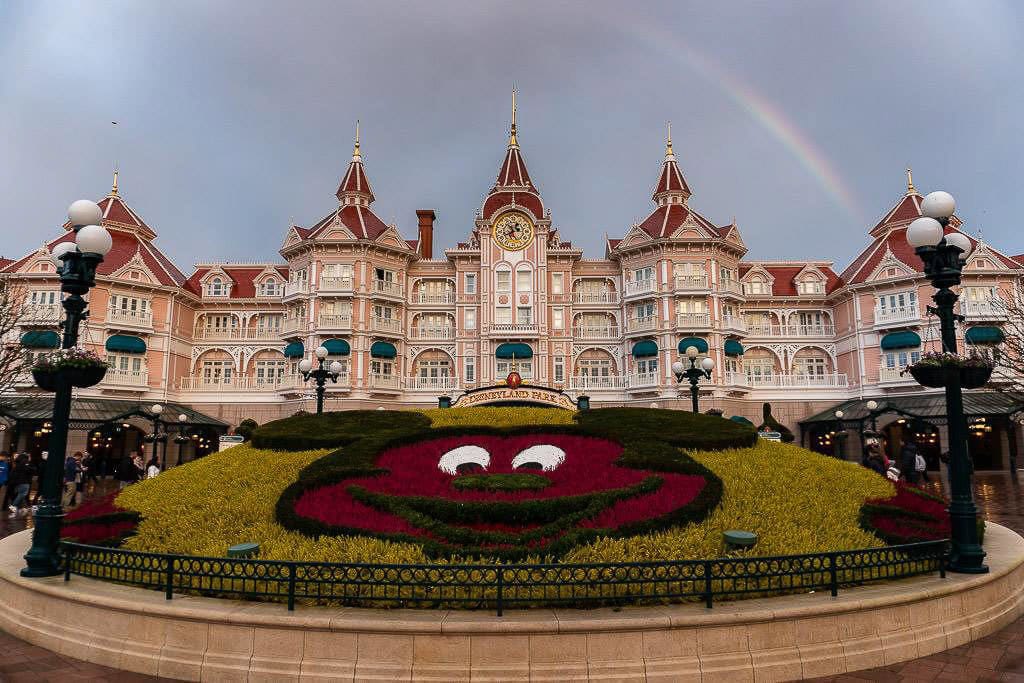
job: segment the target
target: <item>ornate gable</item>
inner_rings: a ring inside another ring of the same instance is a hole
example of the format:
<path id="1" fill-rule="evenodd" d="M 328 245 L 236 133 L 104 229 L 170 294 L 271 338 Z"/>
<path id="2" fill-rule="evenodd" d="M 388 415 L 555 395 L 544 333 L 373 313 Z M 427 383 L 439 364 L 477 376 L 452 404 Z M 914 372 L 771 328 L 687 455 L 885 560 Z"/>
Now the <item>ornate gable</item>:
<path id="1" fill-rule="evenodd" d="M 374 240 L 378 244 L 385 245 L 394 248 L 405 250 L 409 250 L 409 244 L 403 239 L 394 226 L 387 226 L 389 227 Z"/>
<path id="2" fill-rule="evenodd" d="M 123 280 L 134 282 L 142 282 L 150 284 L 159 282 L 158 278 L 147 265 L 143 259 L 141 253 L 137 250 L 133 256 L 123 265 L 109 276 L 114 279 Z"/>
<path id="3" fill-rule="evenodd" d="M 630 229 L 626 236 L 616 245 L 616 249 L 624 249 L 642 245 L 653 241 L 652 237 L 638 225 L 634 224 Z"/>
<path id="4" fill-rule="evenodd" d="M 897 258 L 888 247 L 878 264 L 872 272 L 866 279 L 870 281 L 885 280 L 894 278 L 912 276 L 916 275 L 915 271 L 902 261 Z"/>

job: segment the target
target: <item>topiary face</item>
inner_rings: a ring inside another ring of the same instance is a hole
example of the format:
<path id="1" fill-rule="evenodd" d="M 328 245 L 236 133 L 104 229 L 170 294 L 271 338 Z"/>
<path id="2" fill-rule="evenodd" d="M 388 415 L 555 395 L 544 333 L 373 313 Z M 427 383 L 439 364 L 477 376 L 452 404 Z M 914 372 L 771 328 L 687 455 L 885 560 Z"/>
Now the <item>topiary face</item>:
<path id="1" fill-rule="evenodd" d="M 431 556 L 472 555 L 517 558 L 529 555 L 556 555 L 600 536 L 627 536 L 702 520 L 721 500 L 721 482 L 716 476 L 678 449 L 682 442 L 701 449 L 750 446 L 755 437 L 752 429 L 718 418 L 670 411 L 611 409 L 580 413 L 575 426 L 428 428 L 409 413 L 375 411 L 375 419 L 389 425 L 384 434 L 368 432 L 308 467 L 283 494 L 276 509 L 280 524 L 308 535 L 364 535 L 419 544 Z M 340 422 L 361 423 L 364 411 L 324 415 L 335 423 L 324 428 L 338 434 Z"/>

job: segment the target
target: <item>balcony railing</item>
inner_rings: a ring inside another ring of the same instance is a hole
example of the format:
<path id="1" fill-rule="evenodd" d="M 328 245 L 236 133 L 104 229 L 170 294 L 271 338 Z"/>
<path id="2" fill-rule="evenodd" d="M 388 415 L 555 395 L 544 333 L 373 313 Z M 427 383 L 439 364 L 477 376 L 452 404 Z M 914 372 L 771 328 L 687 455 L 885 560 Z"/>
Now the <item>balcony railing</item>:
<path id="1" fill-rule="evenodd" d="M 1001 318 L 1005 319 L 1008 314 L 1007 304 L 999 298 L 987 301 L 965 301 L 961 300 L 961 310 L 963 315 L 969 319 L 997 318 Z"/>
<path id="2" fill-rule="evenodd" d="M 624 389 L 627 385 L 627 376 L 613 375 L 604 376 L 598 375 L 580 375 L 570 377 L 570 388 L 574 390 L 584 391 L 597 390 L 607 390 Z"/>
<path id="3" fill-rule="evenodd" d="M 879 383 L 904 382 L 914 382 L 913 377 L 908 374 L 904 376 L 900 376 L 903 368 L 883 366 L 879 368 Z"/>
<path id="4" fill-rule="evenodd" d="M 830 324 L 790 325 L 775 325 L 753 324 L 747 323 L 748 335 L 760 337 L 832 337 L 835 333 L 834 326 Z"/>
<path id="5" fill-rule="evenodd" d="M 319 292 L 352 292 L 354 288 L 353 280 L 351 277 L 331 276 L 321 276 L 319 282 Z"/>
<path id="6" fill-rule="evenodd" d="M 308 321 L 304 318 L 285 318 L 282 323 L 281 330 L 281 335 L 292 335 L 305 333 L 308 329 Z"/>
<path id="7" fill-rule="evenodd" d="M 417 292 L 413 294 L 412 303 L 417 304 L 455 304 L 455 293 L 450 291 L 446 292 Z"/>
<path id="8" fill-rule="evenodd" d="M 62 319 L 64 314 L 62 304 L 27 304 L 22 306 L 20 319 L 17 321 L 22 324 L 58 324 Z"/>
<path id="9" fill-rule="evenodd" d="M 454 390 L 459 386 L 456 378 L 451 376 L 431 377 L 413 376 L 407 378 L 405 383 L 406 389 L 413 390 L 448 391 Z"/>
<path id="10" fill-rule="evenodd" d="M 657 283 L 652 277 L 651 279 L 628 281 L 625 284 L 625 296 L 633 296 L 654 293 L 657 291 Z"/>
<path id="11" fill-rule="evenodd" d="M 343 314 L 320 314 L 318 320 L 318 327 L 322 329 L 350 329 L 352 325 L 352 318 L 351 313 L 345 313 Z"/>
<path id="12" fill-rule="evenodd" d="M 659 382 L 659 377 L 657 373 L 636 373 L 628 375 L 628 388 L 632 389 L 658 386 Z"/>
<path id="13" fill-rule="evenodd" d="M 214 377 L 192 376 L 182 378 L 179 382 L 179 389 L 185 391 L 198 391 L 221 392 L 262 390 L 271 391 L 288 388 L 303 388 L 306 384 L 299 375 L 287 375 L 289 376 L 267 377 L 235 376 L 225 377 Z M 327 388 L 349 385 L 349 378 L 346 373 L 338 376 L 337 384 L 327 383 Z M 311 388 L 316 385 L 309 383 Z"/>
<path id="14" fill-rule="evenodd" d="M 374 280 L 373 291 L 374 293 L 389 296 L 402 297 L 404 290 L 402 283 L 386 280 L 376 279 Z"/>
<path id="15" fill-rule="evenodd" d="M 378 389 L 398 391 L 401 387 L 401 381 L 399 375 L 388 375 L 371 373 L 369 380 L 369 387 L 372 389 Z"/>
<path id="16" fill-rule="evenodd" d="M 800 387 L 847 388 L 848 384 L 847 375 L 838 373 L 822 375 L 798 373 L 790 374 L 779 374 L 733 373 L 726 373 L 726 383 L 731 385 L 744 386 L 755 388 Z"/>
<path id="17" fill-rule="evenodd" d="M 284 287 L 284 297 L 290 297 L 288 296 L 307 294 L 309 293 L 309 286 L 308 282 L 287 282 Z"/>
<path id="18" fill-rule="evenodd" d="M 153 323 L 152 314 L 148 309 L 144 311 L 115 308 L 109 308 L 107 311 L 106 323 L 109 325 L 121 325 L 133 327 L 151 328 Z"/>
<path id="19" fill-rule="evenodd" d="M 710 317 L 708 313 L 678 313 L 676 319 L 676 326 L 680 328 L 692 329 L 695 328 L 705 328 L 710 327 Z"/>
<path id="20" fill-rule="evenodd" d="M 876 324 L 889 324 L 918 321 L 920 317 L 920 312 L 916 304 L 909 306 L 904 306 L 884 308 L 875 307 L 874 312 L 874 320 Z"/>
<path id="21" fill-rule="evenodd" d="M 103 386 L 116 387 L 128 387 L 144 389 L 148 386 L 148 371 L 144 370 L 135 371 L 110 368 L 105 375 L 102 384 Z"/>
<path id="22" fill-rule="evenodd" d="M 634 318 L 629 318 L 627 322 L 627 328 L 629 332 L 639 332 L 651 330 L 655 330 L 658 324 L 658 320 L 657 316 L 644 316 L 646 317 Z"/>
<path id="23" fill-rule="evenodd" d="M 579 305 L 613 305 L 619 303 L 618 292 L 592 292 L 578 291 L 573 293 L 573 303 Z"/>
<path id="24" fill-rule="evenodd" d="M 394 318 L 375 316 L 371 316 L 371 330 L 374 331 L 396 334 L 400 334 L 402 330 L 402 325 L 400 319 Z"/>
<path id="25" fill-rule="evenodd" d="M 574 327 L 574 336 L 580 339 L 588 340 L 593 339 L 613 339 L 619 337 L 619 328 L 615 325 L 600 325 L 598 326 L 586 325 Z"/>
<path id="26" fill-rule="evenodd" d="M 686 291 L 703 290 L 708 289 L 708 279 L 707 275 L 678 275 L 674 277 L 674 287 L 676 291 Z"/>
<path id="27" fill-rule="evenodd" d="M 717 287 L 719 292 L 722 292 L 740 295 L 743 293 L 741 284 L 739 281 L 730 279 L 719 280 Z"/>
<path id="28" fill-rule="evenodd" d="M 501 335 L 533 335 L 538 333 L 538 325 L 535 323 L 496 323 L 491 325 L 491 333 Z"/>
<path id="29" fill-rule="evenodd" d="M 455 338 L 455 326 L 447 325 L 449 326 L 414 326 L 411 331 L 411 337 L 415 339 L 434 340 L 446 340 Z"/>
<path id="30" fill-rule="evenodd" d="M 743 332 L 747 331 L 747 325 L 744 319 L 737 316 L 725 315 L 722 320 L 722 327 L 725 329 L 735 330 Z"/>
<path id="31" fill-rule="evenodd" d="M 281 328 L 246 328 L 204 327 L 196 330 L 194 338 L 198 340 L 276 340 L 281 334 Z"/>

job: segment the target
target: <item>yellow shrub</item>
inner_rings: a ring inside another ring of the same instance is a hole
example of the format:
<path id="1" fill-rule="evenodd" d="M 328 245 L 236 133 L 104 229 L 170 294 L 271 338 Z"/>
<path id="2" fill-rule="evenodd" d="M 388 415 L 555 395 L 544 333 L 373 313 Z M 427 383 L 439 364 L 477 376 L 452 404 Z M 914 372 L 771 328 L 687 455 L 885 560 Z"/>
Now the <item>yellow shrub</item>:
<path id="1" fill-rule="evenodd" d="M 434 409 L 423 411 L 431 419 L 433 427 L 476 426 L 510 427 L 510 426 L 551 425 L 573 424 L 573 411 L 561 409 L 528 407 L 474 407 L 468 408 Z"/>

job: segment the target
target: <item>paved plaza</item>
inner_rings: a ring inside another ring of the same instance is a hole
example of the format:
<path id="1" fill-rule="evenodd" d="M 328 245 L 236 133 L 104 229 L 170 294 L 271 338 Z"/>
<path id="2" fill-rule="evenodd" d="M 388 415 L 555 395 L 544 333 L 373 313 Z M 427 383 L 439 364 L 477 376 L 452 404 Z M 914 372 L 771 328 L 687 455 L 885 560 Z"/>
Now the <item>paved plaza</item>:
<path id="1" fill-rule="evenodd" d="M 823 682 L 850 683 L 865 681 L 943 681 L 960 682 L 983 681 L 1017 681 L 1024 683 L 1024 619 L 1020 619 L 1001 631 L 967 645 L 923 658 L 898 664 L 818 680 Z M 0 631 L 0 683 L 86 681 L 147 681 L 166 680 L 112 669 L 59 655 L 19 640 Z M 982 473 L 977 475 L 975 489 L 977 502 L 986 519 L 1024 533 L 1024 502 L 1021 498 L 1021 483 L 1012 479 L 1007 473 Z M 27 518 L 9 518 L 5 515 L 0 518 L 0 537 L 26 529 Z M 102 481 L 89 494 L 96 497 L 113 489 L 114 482 Z"/>

